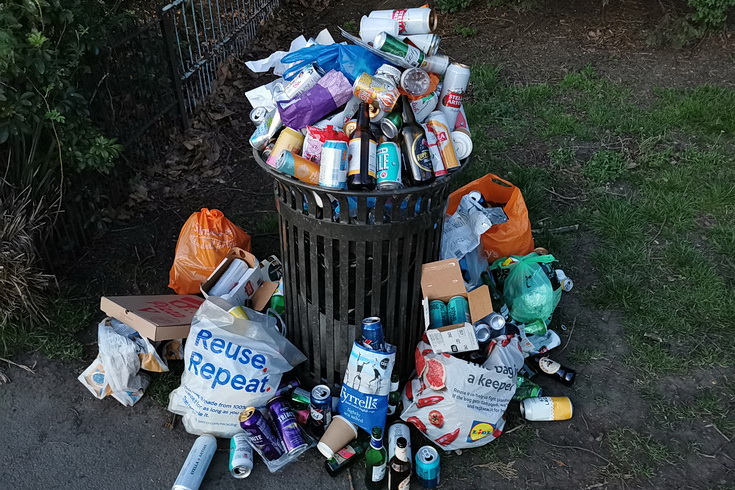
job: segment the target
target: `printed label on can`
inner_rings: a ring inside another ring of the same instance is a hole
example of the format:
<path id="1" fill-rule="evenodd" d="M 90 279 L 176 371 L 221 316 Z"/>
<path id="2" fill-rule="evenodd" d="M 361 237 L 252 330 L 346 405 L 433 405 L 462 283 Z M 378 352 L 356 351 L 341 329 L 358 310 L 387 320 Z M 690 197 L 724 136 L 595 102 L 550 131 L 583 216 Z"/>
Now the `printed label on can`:
<path id="1" fill-rule="evenodd" d="M 352 175 L 356 175 L 360 173 L 360 158 L 362 142 L 360 138 L 352 138 L 349 143 L 348 172 L 348 176 Z M 377 144 L 374 140 L 370 140 L 369 144 L 370 148 L 368 152 L 368 174 L 374 178 L 376 177 Z"/>
<path id="2" fill-rule="evenodd" d="M 463 92 L 459 92 L 449 91 L 444 96 L 441 101 L 443 106 L 452 108 L 459 109 L 461 105 L 463 97 Z"/>
<path id="3" fill-rule="evenodd" d="M 407 45 L 407 51 L 403 59 L 410 65 L 415 66 L 419 64 L 422 55 L 421 51 L 417 48 L 411 45 Z"/>
<path id="4" fill-rule="evenodd" d="M 378 146 L 377 153 L 377 175 L 378 183 L 389 182 L 401 183 L 399 152 L 397 145 L 394 143 L 385 143 Z"/>
<path id="5" fill-rule="evenodd" d="M 399 32 L 405 32 L 406 28 L 406 21 L 407 9 L 399 9 L 393 11 L 392 16 L 393 20 L 397 21 L 399 28 Z"/>
<path id="6" fill-rule="evenodd" d="M 561 365 L 557 362 L 547 357 L 542 357 L 544 358 L 539 359 L 539 366 L 542 371 L 547 374 L 554 374 L 560 370 Z"/>
<path id="7" fill-rule="evenodd" d="M 413 141 L 412 148 L 412 154 L 418 167 L 428 172 L 432 172 L 431 157 L 428 144 L 425 135 L 421 135 Z"/>
<path id="8" fill-rule="evenodd" d="M 386 468 L 386 464 L 385 462 L 380 465 L 374 466 L 372 470 L 371 480 L 374 482 L 379 482 L 383 480 L 385 476 Z"/>

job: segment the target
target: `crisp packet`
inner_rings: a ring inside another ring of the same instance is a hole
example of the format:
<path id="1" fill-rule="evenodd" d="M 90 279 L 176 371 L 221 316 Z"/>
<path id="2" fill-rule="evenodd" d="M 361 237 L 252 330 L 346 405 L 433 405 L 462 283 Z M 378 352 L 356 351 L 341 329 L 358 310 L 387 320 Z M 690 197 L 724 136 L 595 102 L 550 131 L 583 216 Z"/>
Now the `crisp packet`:
<path id="1" fill-rule="evenodd" d="M 332 69 L 324 75 L 316 85 L 297 98 L 286 102 L 278 101 L 277 103 L 279 112 L 284 125 L 293 129 L 299 130 L 318 121 L 328 114 L 347 103 L 352 96 L 352 85 L 342 73 Z"/>
<path id="2" fill-rule="evenodd" d="M 329 125 L 324 128 L 320 128 L 312 126 L 307 126 L 303 147 L 302 156 L 303 157 L 316 163 L 321 163 L 321 154 L 324 143 L 329 140 L 335 140 L 347 142 L 350 141 L 343 131 L 336 130 L 334 126 Z"/>

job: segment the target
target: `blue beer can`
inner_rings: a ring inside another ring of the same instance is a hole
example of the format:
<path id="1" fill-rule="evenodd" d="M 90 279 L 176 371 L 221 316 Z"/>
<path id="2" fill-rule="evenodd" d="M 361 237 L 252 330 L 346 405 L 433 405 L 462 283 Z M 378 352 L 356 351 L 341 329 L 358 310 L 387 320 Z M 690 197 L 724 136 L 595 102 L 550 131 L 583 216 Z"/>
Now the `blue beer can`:
<path id="1" fill-rule="evenodd" d="M 418 451 L 415 458 L 417 479 L 422 488 L 431 489 L 437 488 L 440 483 L 440 457 L 438 452 L 433 446 L 423 446 Z"/>
<path id="2" fill-rule="evenodd" d="M 348 156 L 349 152 L 347 142 L 336 140 L 328 140 L 323 144 L 320 163 L 319 185 L 323 187 L 341 189 L 346 187 Z"/>
<path id="3" fill-rule="evenodd" d="M 371 350 L 382 352 L 386 351 L 382 322 L 379 317 L 369 317 L 362 320 L 361 333 L 361 342 L 364 347 Z"/>
<path id="4" fill-rule="evenodd" d="M 384 142 L 377 146 L 377 187 L 381 190 L 387 190 L 398 189 L 402 187 L 401 172 L 401 154 L 398 144 L 391 142 Z"/>

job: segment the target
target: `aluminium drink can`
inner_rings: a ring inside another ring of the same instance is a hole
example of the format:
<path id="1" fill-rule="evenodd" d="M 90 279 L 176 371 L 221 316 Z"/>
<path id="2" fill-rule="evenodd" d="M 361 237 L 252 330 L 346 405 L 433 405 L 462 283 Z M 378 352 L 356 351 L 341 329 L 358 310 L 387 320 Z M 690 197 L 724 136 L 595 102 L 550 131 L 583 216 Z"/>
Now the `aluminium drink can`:
<path id="1" fill-rule="evenodd" d="M 462 296 L 454 296 L 447 302 L 447 309 L 449 325 L 453 325 L 468 322 L 466 323 L 471 323 L 468 300 Z"/>
<path id="2" fill-rule="evenodd" d="M 384 116 L 380 122 L 380 128 L 383 134 L 389 139 L 394 139 L 399 135 L 403 124 L 402 115 L 400 110 L 394 110 L 394 111 Z"/>
<path id="3" fill-rule="evenodd" d="M 272 419 L 279 435 L 284 444 L 284 447 L 287 453 L 292 454 L 302 449 L 308 445 L 302 433 L 297 421 L 294 413 L 289 406 L 287 400 L 283 397 L 276 397 L 268 401 L 267 407 L 271 414 Z"/>
<path id="4" fill-rule="evenodd" d="M 321 163 L 319 175 L 319 185 L 323 187 L 341 189 L 346 188 L 347 171 L 349 151 L 348 145 L 345 141 L 335 140 L 328 140 L 323 144 L 321 156 Z"/>
<path id="5" fill-rule="evenodd" d="M 426 72 L 434 73 L 440 75 L 445 76 L 446 73 L 450 65 L 450 61 L 448 55 L 436 55 L 432 56 L 426 56 L 421 66 Z"/>
<path id="6" fill-rule="evenodd" d="M 399 39 L 410 45 L 414 46 L 421 50 L 429 56 L 433 56 L 437 53 L 439 45 L 441 41 L 441 37 L 436 34 L 413 34 L 411 35 L 398 35 Z"/>
<path id="7" fill-rule="evenodd" d="M 367 73 L 362 73 L 355 81 L 353 85 L 353 94 L 367 104 L 377 103 L 379 108 L 387 112 L 392 111 L 396 104 L 400 96 L 399 90 L 388 78 L 374 77 Z"/>
<path id="8" fill-rule="evenodd" d="M 421 125 L 424 130 L 427 144 L 431 158 L 433 172 L 436 177 L 440 177 L 448 174 L 448 170 L 445 167 L 439 146 L 436 135 L 428 124 L 425 123 Z"/>
<path id="9" fill-rule="evenodd" d="M 444 326 L 449 325 L 449 320 L 448 315 L 447 308 L 446 304 L 442 301 L 438 300 L 432 300 L 429 304 L 429 310 L 430 328 L 440 328 Z"/>
<path id="10" fill-rule="evenodd" d="M 216 438 L 211 435 L 206 434 L 198 437 L 195 441 L 172 487 L 172 490 L 198 490 L 217 448 Z"/>
<path id="11" fill-rule="evenodd" d="M 296 379 L 286 383 L 280 385 L 276 391 L 275 396 L 287 395 L 285 394 L 300 386 L 300 382 Z M 282 295 L 282 288 L 283 282 L 282 284 L 282 280 L 279 285 L 279 290 L 281 290 Z"/>
<path id="12" fill-rule="evenodd" d="M 415 118 L 418 123 L 423 123 L 426 119 L 436 108 L 438 104 L 439 97 L 439 93 L 431 93 L 417 100 L 412 100 L 410 104 L 414 114 Z"/>
<path id="13" fill-rule="evenodd" d="M 441 159 L 446 170 L 450 172 L 456 170 L 461 166 L 455 150 L 451 134 L 450 126 L 444 114 L 440 111 L 434 111 L 429 116 L 426 122 L 427 127 L 436 137 L 438 150 L 441 154 Z"/>
<path id="14" fill-rule="evenodd" d="M 418 451 L 415 459 L 417 480 L 422 487 L 428 489 L 433 489 L 438 487 L 440 483 L 440 458 L 439 454 L 435 448 L 431 446 L 423 446 Z"/>
<path id="15" fill-rule="evenodd" d="M 252 109 L 249 115 L 251 122 L 257 126 L 258 126 L 265 122 L 267 116 L 269 111 L 266 107 L 260 106 Z"/>
<path id="16" fill-rule="evenodd" d="M 240 413 L 238 420 L 241 427 L 248 436 L 248 440 L 251 445 L 258 450 L 262 457 L 270 461 L 278 460 L 285 452 L 282 443 L 277 434 L 272 428 L 269 422 L 257 408 L 253 407 L 248 407 Z"/>
<path id="17" fill-rule="evenodd" d="M 385 352 L 386 350 L 382 321 L 379 317 L 369 317 L 362 320 L 361 331 L 361 344 L 366 348 L 374 351 Z"/>
<path id="18" fill-rule="evenodd" d="M 371 11 L 367 17 L 382 19 L 392 19 L 398 22 L 399 34 L 425 34 L 433 32 L 437 27 L 437 16 L 435 11 L 430 8 L 412 8 L 408 9 L 382 10 Z"/>
<path id="19" fill-rule="evenodd" d="M 267 164 L 272 167 L 276 167 L 276 163 L 281 155 L 282 151 L 290 151 L 300 155 L 302 149 L 305 137 L 302 133 L 293 129 L 288 127 L 284 127 L 277 139 L 274 147 L 266 161 Z"/>
<path id="20" fill-rule="evenodd" d="M 319 183 L 320 171 L 320 165 L 298 155 L 291 151 L 285 150 L 281 152 L 276 164 L 276 169 L 282 172 L 293 176 L 303 182 L 316 185 Z"/>
<path id="21" fill-rule="evenodd" d="M 253 450 L 248 441 L 248 435 L 245 433 L 238 433 L 231 438 L 230 445 L 229 468 L 231 475 L 238 479 L 246 478 L 251 473 L 253 466 Z"/>
<path id="22" fill-rule="evenodd" d="M 391 35 L 386 32 L 382 32 L 376 36 L 372 46 L 378 50 L 398 57 L 411 66 L 416 67 L 421 67 L 424 63 L 426 57 L 425 53 L 416 47 L 407 44 L 396 37 Z"/>
<path id="23" fill-rule="evenodd" d="M 312 63 L 296 75 L 284 88 L 284 92 L 288 97 L 289 99 L 293 99 L 299 95 L 314 87 L 322 77 L 324 73 L 315 63 Z"/>
<path id="24" fill-rule="evenodd" d="M 320 426 L 326 428 L 331 423 L 332 417 L 332 402 L 331 391 L 327 385 L 317 385 L 312 390 L 310 396 L 309 410 L 312 423 L 316 426 Z"/>
<path id="25" fill-rule="evenodd" d="M 454 129 L 457 118 L 461 108 L 463 98 L 468 86 L 470 75 L 470 68 L 466 65 L 458 63 L 451 63 L 447 69 L 444 78 L 438 106 L 438 110 L 442 112 L 446 117 L 449 129 Z"/>
<path id="26" fill-rule="evenodd" d="M 399 146 L 393 142 L 384 142 L 377 146 L 377 187 L 381 190 L 385 190 L 398 189 L 402 187 L 401 172 L 401 154 Z"/>

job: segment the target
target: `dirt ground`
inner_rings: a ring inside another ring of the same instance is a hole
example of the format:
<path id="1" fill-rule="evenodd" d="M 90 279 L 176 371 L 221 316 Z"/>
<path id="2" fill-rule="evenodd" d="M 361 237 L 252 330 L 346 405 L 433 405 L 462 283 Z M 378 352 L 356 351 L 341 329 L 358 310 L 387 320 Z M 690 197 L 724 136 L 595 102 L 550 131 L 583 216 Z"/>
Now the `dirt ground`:
<path id="1" fill-rule="evenodd" d="M 618 360 L 628 352 L 619 316 L 615 311 L 596 311 L 582 305 L 582 292 L 597 280 L 588 252 L 595 247 L 595 236 L 579 232 L 573 242 L 579 258 L 564 268 L 575 281 L 575 292 L 564 297 L 556 316 L 566 327 L 561 341 L 578 347 L 605 345 L 605 358 L 587 366 L 573 389 L 540 381 L 548 392 L 573 398 L 576 416 L 568 422 L 524 424 L 515 408 L 510 410 L 507 430 L 508 446 L 501 446 L 494 459 L 481 449 L 447 457 L 442 467 L 443 488 L 712 488 L 732 485 L 734 447 L 723 449 L 729 458 L 701 458 L 686 449 L 696 446 L 701 453 L 714 453 L 724 441 L 713 429 L 692 423 L 670 443 L 684 450 L 686 457 L 664 466 L 650 480 L 611 474 L 604 442 L 606 433 L 617 426 L 637 427 L 645 424 L 643 402 L 634 385 L 636 375 Z M 244 91 L 271 80 L 270 76 L 252 76 L 240 63 L 233 64 L 203 114 L 178 148 L 146 181 L 147 196 L 135 210 L 139 214 L 99 238 L 67 265 L 68 272 L 58 279 L 76 300 L 96 307 L 100 295 L 165 293 L 178 232 L 189 214 L 203 207 L 219 209 L 253 236 L 253 252 L 261 258 L 278 251 L 271 181 L 254 163 L 246 137 L 252 132 Z M 77 362 L 52 361 L 35 354 L 22 356 L 15 361 L 36 366 L 35 375 L 11 368 L 12 382 L 0 387 L 0 411 L 5 429 L 0 455 L 6 463 L 0 473 L 4 488 L 165 488 L 173 482 L 193 439 L 179 424 L 169 429 L 171 415 L 148 396 L 130 409 L 110 399 L 96 401 L 75 379 L 96 354 L 96 329 L 92 324 L 83 337 L 88 358 Z M 604 77 L 625 83 L 644 96 L 653 87 L 691 87 L 705 84 L 735 86 L 734 39 L 731 29 L 709 36 L 693 47 L 680 50 L 650 45 L 645 41 L 674 6 L 668 2 L 628 1 L 593 2 L 556 0 L 529 12 L 478 5 L 460 13 L 439 17 L 445 53 L 466 64 L 501 63 L 503 76 L 518 83 L 557 80 L 591 62 Z M 355 20 L 373 9 L 405 6 L 400 1 L 330 2 L 327 9 L 314 13 L 292 0 L 265 26 L 248 59 L 258 59 L 286 46 L 299 33 L 315 35 L 320 29 Z M 321 469 L 322 459 L 314 450 L 274 477 L 257 461 L 253 475 L 242 483 L 227 475 L 225 440 L 221 445 L 202 488 L 310 488 L 362 488 L 363 470 L 357 464 L 348 475 L 332 479 Z M 662 379 L 671 399 L 690 397 L 697 387 L 729 374 L 693 373 L 693 379 Z M 479 33 L 468 38 L 455 34 L 458 27 L 476 27 Z M 517 471 L 516 476 L 490 464 L 498 462 Z M 522 456 L 510 449 L 521 446 Z M 572 325 L 586 326 L 574 332 Z"/>

